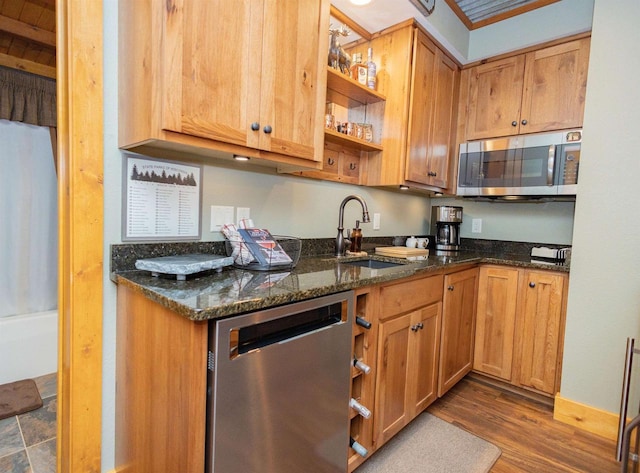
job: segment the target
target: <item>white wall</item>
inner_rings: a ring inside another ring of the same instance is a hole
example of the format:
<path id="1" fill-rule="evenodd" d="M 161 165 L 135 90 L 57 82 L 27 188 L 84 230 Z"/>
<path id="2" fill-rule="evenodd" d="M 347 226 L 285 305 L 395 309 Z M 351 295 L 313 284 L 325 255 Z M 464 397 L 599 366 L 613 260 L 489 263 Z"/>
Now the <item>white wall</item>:
<path id="1" fill-rule="evenodd" d="M 461 226 L 461 237 L 480 239 L 543 243 L 563 245 L 571 245 L 573 232 L 574 202 L 555 202 L 537 203 L 479 202 L 467 200 L 450 198 L 433 198 L 430 205 L 450 205 L 463 207 L 463 222 Z M 481 219 L 481 233 L 471 233 L 472 219 Z"/>
<path id="2" fill-rule="evenodd" d="M 523 48 L 570 35 L 591 30 L 592 13 L 594 0 L 563 0 L 519 16 L 514 19 L 497 23 L 471 31 L 469 45 L 468 63 L 470 62 Z"/>
<path id="3" fill-rule="evenodd" d="M 640 218 L 640 196 L 637 177 L 640 167 L 637 154 L 640 147 L 638 108 L 640 97 L 638 78 L 640 74 L 640 56 L 638 52 L 640 33 L 637 23 L 640 18 L 640 3 L 636 0 L 621 0 L 617 1 L 595 0 L 584 128 L 583 157 L 581 161 L 580 180 L 581 193 L 576 203 L 574 240 L 561 391 L 563 397 L 612 412 L 618 412 L 626 337 L 640 337 Z"/>

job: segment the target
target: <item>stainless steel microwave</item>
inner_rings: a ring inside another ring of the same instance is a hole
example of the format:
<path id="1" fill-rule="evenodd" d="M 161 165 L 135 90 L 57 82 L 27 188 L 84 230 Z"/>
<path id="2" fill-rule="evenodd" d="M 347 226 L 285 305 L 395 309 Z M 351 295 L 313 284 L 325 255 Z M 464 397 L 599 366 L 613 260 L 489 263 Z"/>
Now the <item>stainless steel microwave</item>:
<path id="1" fill-rule="evenodd" d="M 457 195 L 468 197 L 492 197 L 496 198 L 529 196 L 536 197 L 575 196 L 577 189 L 582 129 L 515 136 L 488 140 L 467 142 L 460 146 L 458 172 Z"/>

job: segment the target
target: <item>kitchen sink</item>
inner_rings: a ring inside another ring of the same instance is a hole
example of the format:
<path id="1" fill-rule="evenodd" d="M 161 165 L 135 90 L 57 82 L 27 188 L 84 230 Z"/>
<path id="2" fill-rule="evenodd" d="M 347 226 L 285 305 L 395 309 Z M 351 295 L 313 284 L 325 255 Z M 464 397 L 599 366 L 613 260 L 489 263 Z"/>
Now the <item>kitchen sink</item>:
<path id="1" fill-rule="evenodd" d="M 399 263 L 387 261 L 383 261 L 374 259 L 365 259 L 359 260 L 345 262 L 342 264 L 363 267 L 374 269 L 382 269 L 396 267 L 405 265 L 403 263 Z"/>

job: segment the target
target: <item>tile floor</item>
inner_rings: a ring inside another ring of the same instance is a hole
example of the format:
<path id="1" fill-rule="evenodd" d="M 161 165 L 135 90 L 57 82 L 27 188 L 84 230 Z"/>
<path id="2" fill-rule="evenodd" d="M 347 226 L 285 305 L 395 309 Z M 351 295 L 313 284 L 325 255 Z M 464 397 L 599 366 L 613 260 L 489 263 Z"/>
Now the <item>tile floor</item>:
<path id="1" fill-rule="evenodd" d="M 57 377 L 56 373 L 34 378 L 43 401 L 43 406 L 39 409 L 16 416 L 0 420 L 0 473 L 56 473 L 56 429 L 57 395 Z"/>

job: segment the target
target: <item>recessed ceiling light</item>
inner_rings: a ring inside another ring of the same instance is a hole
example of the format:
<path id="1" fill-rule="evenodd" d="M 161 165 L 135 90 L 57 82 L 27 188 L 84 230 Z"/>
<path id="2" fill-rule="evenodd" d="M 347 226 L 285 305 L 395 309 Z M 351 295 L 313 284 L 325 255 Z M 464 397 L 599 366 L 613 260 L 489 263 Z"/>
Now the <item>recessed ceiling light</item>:
<path id="1" fill-rule="evenodd" d="M 370 0 L 350 0 L 351 3 L 355 5 L 359 5 L 360 6 L 369 4 L 372 1 Z"/>
<path id="2" fill-rule="evenodd" d="M 250 158 L 246 156 L 238 155 L 233 155 L 234 159 L 238 161 L 248 161 Z"/>
<path id="3" fill-rule="evenodd" d="M 401 190 L 408 190 L 409 188 L 408 186 L 404 185 L 400 185 L 399 188 Z"/>

